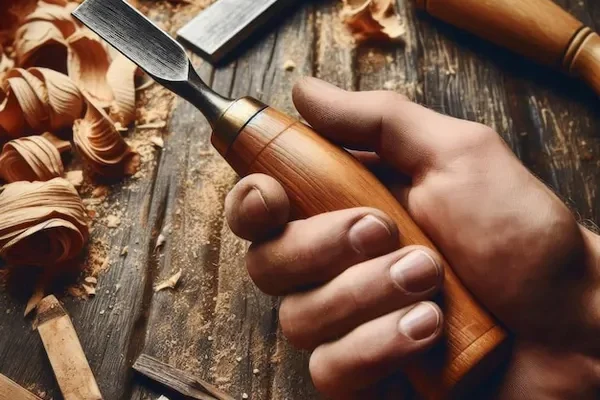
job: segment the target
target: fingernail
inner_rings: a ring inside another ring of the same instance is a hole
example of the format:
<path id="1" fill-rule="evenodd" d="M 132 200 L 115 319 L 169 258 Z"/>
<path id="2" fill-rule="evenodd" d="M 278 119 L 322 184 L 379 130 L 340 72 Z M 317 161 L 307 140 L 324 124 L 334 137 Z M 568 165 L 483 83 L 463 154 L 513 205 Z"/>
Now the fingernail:
<path id="1" fill-rule="evenodd" d="M 348 233 L 349 240 L 351 245 L 359 254 L 368 254 L 372 248 L 376 246 L 380 247 L 380 243 L 388 239 L 392 234 L 388 226 L 378 218 L 371 215 L 367 215 L 353 225 Z"/>
<path id="2" fill-rule="evenodd" d="M 252 217 L 261 216 L 269 212 L 268 207 L 264 198 L 259 190 L 253 187 L 246 195 L 242 201 L 241 208 L 242 212 L 246 215 Z"/>
<path id="3" fill-rule="evenodd" d="M 418 293 L 426 291 L 432 288 L 438 283 L 441 272 L 439 267 L 430 255 L 420 250 L 416 250 L 406 255 L 390 267 L 390 275 L 394 283 L 400 288 L 406 292 L 411 293 Z"/>
<path id="4" fill-rule="evenodd" d="M 427 339 L 437 332 L 440 322 L 440 317 L 437 310 L 430 303 L 420 303 L 412 309 L 400 319 L 398 327 L 400 332 L 411 339 L 417 341 Z"/>

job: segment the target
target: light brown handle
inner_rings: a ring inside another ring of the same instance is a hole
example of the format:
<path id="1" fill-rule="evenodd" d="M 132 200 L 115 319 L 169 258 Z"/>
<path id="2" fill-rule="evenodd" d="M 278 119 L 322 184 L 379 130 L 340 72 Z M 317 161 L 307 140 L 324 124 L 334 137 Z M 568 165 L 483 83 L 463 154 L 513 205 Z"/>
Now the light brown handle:
<path id="1" fill-rule="evenodd" d="M 233 144 L 223 155 L 233 168 L 242 176 L 253 173 L 265 173 L 277 179 L 285 188 L 291 201 L 295 215 L 299 217 L 307 217 L 331 211 L 361 206 L 373 207 L 382 210 L 395 220 L 400 230 L 402 246 L 417 244 L 434 248 L 433 244 L 418 227 L 386 188 L 352 156 L 314 132 L 311 128 L 271 108 L 267 108 L 259 113 L 246 125 Z M 445 311 L 447 340 L 443 348 L 436 352 L 438 358 L 420 362 L 406 371 L 417 391 L 426 399 L 441 399 L 476 382 L 502 359 L 501 351 L 506 339 L 505 331 L 476 303 L 445 262 L 446 276 L 442 307 Z M 213 136 L 215 147 L 221 148 L 217 139 Z"/>
<path id="2" fill-rule="evenodd" d="M 507 48 L 540 63 L 552 66 L 581 77 L 600 95 L 600 37 L 581 22 L 550 0 L 417 0 L 417 6 L 433 16 L 453 25 Z"/>

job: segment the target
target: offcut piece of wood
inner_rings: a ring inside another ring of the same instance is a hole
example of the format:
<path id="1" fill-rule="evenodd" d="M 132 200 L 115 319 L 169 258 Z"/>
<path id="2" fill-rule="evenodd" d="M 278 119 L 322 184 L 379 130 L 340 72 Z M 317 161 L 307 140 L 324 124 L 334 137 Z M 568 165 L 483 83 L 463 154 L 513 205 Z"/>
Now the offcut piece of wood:
<path id="1" fill-rule="evenodd" d="M 34 324 L 40 335 L 61 391 L 65 400 L 102 400 L 102 396 L 84 353 L 73 325 L 68 315 L 57 299 L 52 295 L 44 298 L 38 305 L 38 312 Z"/>
<path id="2" fill-rule="evenodd" d="M 43 400 L 27 390 L 5 376 L 0 373 L 0 399 L 15 400 Z"/>
<path id="3" fill-rule="evenodd" d="M 156 382 L 182 395 L 187 399 L 202 400 L 234 400 L 234 398 L 225 393 L 213 385 L 199 379 L 187 372 L 179 370 L 152 357 L 147 355 L 141 355 L 137 360 L 133 366 L 134 370 Z"/>

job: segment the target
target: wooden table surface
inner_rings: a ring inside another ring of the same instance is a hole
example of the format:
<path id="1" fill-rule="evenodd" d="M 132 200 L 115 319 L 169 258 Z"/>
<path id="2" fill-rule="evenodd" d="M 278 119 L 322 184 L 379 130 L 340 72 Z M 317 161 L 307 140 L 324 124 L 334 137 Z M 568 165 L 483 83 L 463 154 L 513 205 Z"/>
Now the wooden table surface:
<path id="1" fill-rule="evenodd" d="M 157 399 L 159 392 L 133 376 L 131 364 L 142 351 L 218 384 L 238 399 L 246 392 L 251 399 L 317 399 L 307 373 L 307 356 L 290 348 L 278 330 L 277 300 L 261 294 L 247 278 L 243 257 L 247 244 L 235 238 L 223 221 L 223 199 L 237 178 L 209 146 L 210 129 L 201 115 L 190 105 L 166 96 L 165 92 L 155 88 L 145 97 L 164 97 L 171 106 L 160 106 L 169 123 L 164 131 L 166 146 L 146 165 L 147 172 L 133 183 L 128 181 L 113 187 L 106 202 L 123 210 L 122 222 L 118 229 L 107 229 L 101 222 L 95 225 L 94 238 L 107 237 L 108 269 L 99 276 L 98 295 L 88 301 L 64 298 L 105 399 Z M 407 26 L 406 46 L 351 46 L 340 20 L 338 1 L 305 1 L 260 35 L 229 64 L 216 68 L 195 58 L 200 74 L 217 90 L 233 96 L 252 95 L 294 114 L 290 94 L 293 82 L 303 75 L 315 75 L 347 89 L 362 90 L 389 88 L 441 112 L 493 126 L 528 167 L 567 200 L 582 221 L 599 221 L 600 203 L 597 193 L 600 162 L 600 102 L 592 92 L 578 82 L 541 67 L 414 11 L 413 0 L 399 0 L 397 4 Z M 50 399 L 60 396 L 38 334 L 32 330 L 30 322 L 22 317 L 23 301 L 4 292 L 0 293 L 0 372 Z M 138 0 L 145 11 L 173 32 L 209 1 L 198 0 L 174 8 L 162 2 Z M 600 3 L 593 0 L 557 0 L 562 5 L 591 27 L 600 28 Z M 181 285 L 174 291 L 152 292 L 153 284 L 182 269 Z M 284 71 L 283 64 L 290 59 L 298 65 L 294 71 Z M 155 249 L 160 232 L 167 239 L 163 246 Z M 126 257 L 118 255 L 126 245 L 129 251 Z"/>

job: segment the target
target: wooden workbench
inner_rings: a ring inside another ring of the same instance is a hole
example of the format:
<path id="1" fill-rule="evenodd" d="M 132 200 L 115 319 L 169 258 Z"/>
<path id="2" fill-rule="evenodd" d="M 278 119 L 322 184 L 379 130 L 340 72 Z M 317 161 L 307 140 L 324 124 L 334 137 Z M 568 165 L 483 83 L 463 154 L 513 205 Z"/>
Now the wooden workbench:
<path id="1" fill-rule="evenodd" d="M 64 298 L 105 399 L 157 399 L 158 393 L 135 378 L 130 366 L 142 351 L 218 384 L 239 399 L 245 392 L 253 399 L 316 399 L 307 370 L 307 355 L 291 350 L 277 328 L 277 300 L 263 295 L 252 285 L 245 272 L 243 256 L 247 245 L 234 237 L 223 222 L 223 199 L 237 178 L 209 147 L 210 130 L 202 116 L 190 105 L 179 100 L 167 101 L 168 127 L 164 131 L 166 146 L 156 152 L 142 177 L 113 186 L 106 202 L 119 205 L 123 211 L 122 222 L 118 229 L 107 229 L 101 222 L 95 225 L 93 236 L 107 238 L 108 262 L 106 272 L 99 274 L 98 295 L 90 300 Z M 493 126 L 528 167 L 567 200 L 582 221 L 599 221 L 600 198 L 597 194 L 600 159 L 600 102 L 592 92 L 576 82 L 415 12 L 411 0 L 397 1 L 407 27 L 407 46 L 353 47 L 343 29 L 335 0 L 305 2 L 260 35 L 233 61 L 216 69 L 196 58 L 200 74 L 220 92 L 234 96 L 249 94 L 292 113 L 291 86 L 301 75 L 315 75 L 347 89 L 363 90 L 389 88 L 439 111 Z M 32 330 L 30 322 L 22 317 L 23 301 L 4 292 L 0 293 L 0 372 L 49 399 L 60 396 L 38 334 Z M 139 0 L 145 11 L 173 32 L 209 1 L 193 0 L 191 5 L 167 6 L 162 1 Z M 600 4 L 592 0 L 561 0 L 557 1 L 590 26 L 600 28 Z M 177 290 L 154 293 L 151 286 L 182 268 L 182 281 Z M 298 65 L 294 71 L 284 71 L 283 64 L 290 59 Z M 155 250 L 157 238 L 162 233 L 167 241 Z M 128 255 L 119 256 L 127 245 Z"/>

